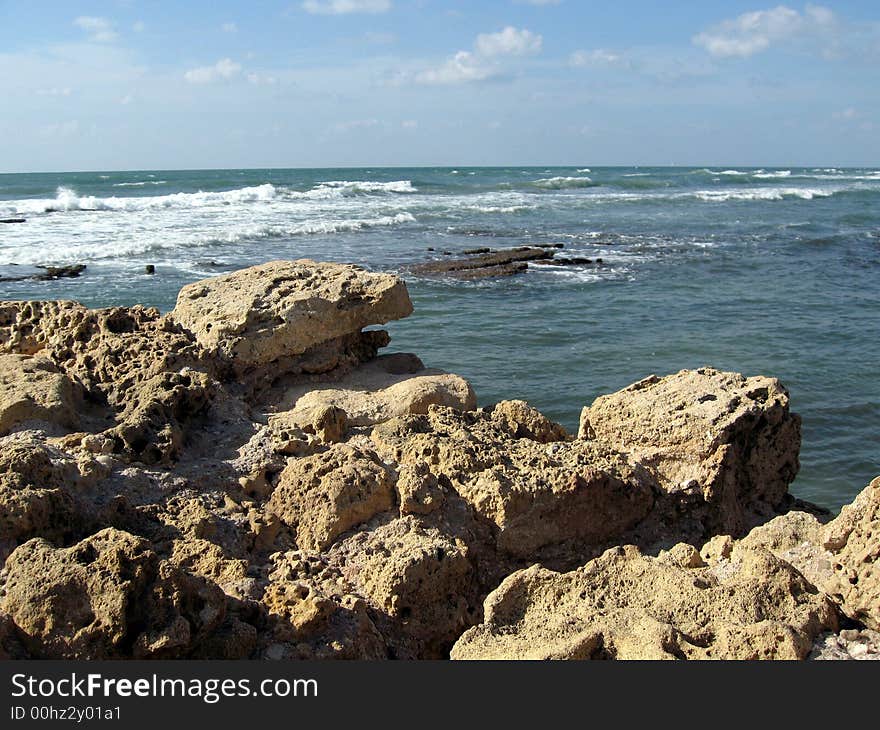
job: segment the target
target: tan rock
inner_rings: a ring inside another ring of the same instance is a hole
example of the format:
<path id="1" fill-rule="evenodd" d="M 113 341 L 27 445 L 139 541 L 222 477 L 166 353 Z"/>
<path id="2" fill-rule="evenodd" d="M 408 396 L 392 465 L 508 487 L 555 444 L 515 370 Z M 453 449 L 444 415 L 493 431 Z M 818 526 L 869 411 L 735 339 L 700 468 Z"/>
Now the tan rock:
<path id="1" fill-rule="evenodd" d="M 42 421 L 73 430 L 79 426 L 78 410 L 82 408 L 83 398 L 82 388 L 47 359 L 14 354 L 0 355 L 0 436 L 7 434 L 15 426 L 28 421 Z"/>
<path id="2" fill-rule="evenodd" d="M 264 658 L 280 659 L 387 659 L 386 641 L 370 617 L 367 602 L 355 594 L 350 584 L 336 567 L 327 565 L 326 560 L 296 551 L 273 554 L 267 584 L 261 601 L 268 613 L 270 621 L 263 651 Z"/>
<path id="3" fill-rule="evenodd" d="M 131 622 L 139 599 L 145 594 L 157 571 L 158 559 L 146 540 L 110 527 L 69 548 L 57 549 L 43 539 L 30 540 L 15 550 L 6 562 L 7 579 L 1 608 L 8 613 L 25 636 L 33 652 L 48 658 L 104 659 L 122 655 L 125 651 L 124 643 L 132 627 Z"/>
<path id="4" fill-rule="evenodd" d="M 394 473 L 387 468 L 375 454 L 337 443 L 325 452 L 291 461 L 281 474 L 278 484 L 266 506 L 266 510 L 277 515 L 281 521 L 296 530 L 298 547 L 306 551 L 321 551 L 329 547 L 340 534 L 368 520 L 376 514 L 391 509 L 394 505 Z"/>
<path id="5" fill-rule="evenodd" d="M 844 507 L 838 517 L 823 528 L 820 534 L 822 545 L 831 553 L 833 575 L 822 588 L 839 603 L 844 613 L 875 631 L 880 631 L 880 540 L 880 477 L 873 480 L 857 497 L 852 504 Z"/>
<path id="6" fill-rule="evenodd" d="M 310 412 L 319 407 L 335 407 L 345 412 L 351 426 L 367 426 L 387 421 L 394 417 L 412 414 L 425 414 L 431 404 L 472 411 L 476 406 L 476 397 L 469 383 L 459 376 L 432 369 L 425 369 L 417 358 L 407 355 L 395 354 L 381 356 L 359 367 L 341 379 L 325 385 L 303 384 L 289 389 L 281 401 L 281 408 L 291 408 L 293 413 Z"/>
<path id="7" fill-rule="evenodd" d="M 662 559 L 643 556 L 634 546 L 611 549 L 575 572 L 559 574 L 537 566 L 510 575 L 484 602 L 485 622 L 465 632 L 452 649 L 452 659 L 803 659 L 809 654 L 815 638 L 823 632 L 837 630 L 837 612 L 831 601 L 816 591 L 794 568 L 759 547 L 743 551 L 724 573 L 712 568 L 687 568 Z"/>
<path id="8" fill-rule="evenodd" d="M 773 515 L 773 509 L 781 502 L 797 472 L 800 441 L 800 418 L 790 412 L 788 394 L 777 379 L 745 376 L 704 368 L 684 371 L 662 378 L 651 376 L 616 393 L 599 398 L 582 412 L 578 438 L 604 444 L 627 454 L 650 472 L 669 495 L 699 493 L 708 506 L 708 531 L 739 535 L 756 523 Z"/>
<path id="9" fill-rule="evenodd" d="M 256 367 L 290 355 L 298 355 L 323 342 L 359 331 L 364 327 L 406 317 L 413 311 L 404 282 L 394 276 L 370 273 L 356 266 L 299 260 L 295 261 L 276 261 L 187 285 L 181 290 L 172 317 L 195 335 L 196 339 L 205 349 L 235 361 L 237 368 Z"/>
<path id="10" fill-rule="evenodd" d="M 458 493 L 471 504 L 477 513 L 496 524 L 498 547 L 515 556 L 528 557 L 542 547 L 573 539 L 600 544 L 632 527 L 645 517 L 654 502 L 650 487 L 641 481 L 626 460 L 606 449 L 582 441 L 545 444 L 528 438 L 511 438 L 507 419 L 496 419 L 491 412 L 464 413 L 432 406 L 427 415 L 392 420 L 373 429 L 372 438 L 383 457 L 411 466 L 426 464 L 435 475 L 448 479 Z"/>
<path id="11" fill-rule="evenodd" d="M 343 575 L 378 608 L 389 616 L 396 628 L 392 635 L 407 637 L 403 645 L 424 658 L 439 658 L 445 655 L 453 640 L 474 621 L 479 607 L 477 599 L 477 583 L 466 545 L 423 523 L 416 516 L 407 516 L 369 530 L 358 532 L 338 543 L 331 552 L 331 559 L 340 563 Z"/>
<path id="12" fill-rule="evenodd" d="M 568 435 L 564 427 L 550 420 L 526 402 L 518 400 L 501 401 L 491 409 L 491 416 L 493 421 L 499 424 L 504 431 L 514 438 L 525 438 L 541 443 L 549 443 L 568 440 Z"/>

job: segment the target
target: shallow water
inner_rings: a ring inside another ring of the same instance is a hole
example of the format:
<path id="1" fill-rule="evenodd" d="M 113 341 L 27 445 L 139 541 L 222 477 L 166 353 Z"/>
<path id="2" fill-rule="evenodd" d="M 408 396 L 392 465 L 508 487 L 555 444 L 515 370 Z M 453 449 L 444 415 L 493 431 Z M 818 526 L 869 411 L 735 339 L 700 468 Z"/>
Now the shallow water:
<path id="1" fill-rule="evenodd" d="M 798 496 L 837 508 L 880 472 L 878 356 L 880 336 L 880 170 L 868 169 L 516 168 L 174 171 L 0 175 L 0 217 L 25 216 L 27 223 L 0 225 L 0 277 L 36 264 L 88 263 L 82 278 L 49 282 L 0 282 L 1 298 L 73 298 L 91 306 L 144 303 L 170 309 L 181 284 L 276 257 L 353 261 L 375 269 L 400 270 L 405 264 L 469 248 L 562 242 L 567 254 L 603 259 L 603 264 L 564 270 L 537 266 L 522 276 L 495 281 L 448 282 L 406 276 L 416 311 L 410 319 L 389 325 L 394 349 L 417 352 L 428 365 L 452 370 L 470 379 L 482 403 L 520 396 L 574 430 L 583 404 L 652 373 L 663 374 L 701 365 L 779 377 L 791 392 L 793 408 L 805 419 L 801 471 L 793 490 Z M 145 264 L 156 265 L 156 277 L 143 274 Z"/>

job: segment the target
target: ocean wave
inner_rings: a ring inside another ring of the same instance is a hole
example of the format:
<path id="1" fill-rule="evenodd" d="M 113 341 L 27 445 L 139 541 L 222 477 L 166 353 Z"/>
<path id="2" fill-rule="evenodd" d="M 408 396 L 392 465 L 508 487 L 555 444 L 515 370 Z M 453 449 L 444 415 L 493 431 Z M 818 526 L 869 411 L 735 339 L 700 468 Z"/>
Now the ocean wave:
<path id="1" fill-rule="evenodd" d="M 221 192 L 177 193 L 159 196 L 141 197 L 112 197 L 80 196 L 74 189 L 67 187 L 58 187 L 55 199 L 43 199 L 8 201 L 7 206 L 17 214 L 34 214 L 63 211 L 136 211 L 167 208 L 193 208 L 251 202 L 270 201 L 275 199 L 277 191 L 273 185 L 266 184 Z"/>
<path id="2" fill-rule="evenodd" d="M 752 174 L 752 177 L 761 179 L 765 179 L 786 178 L 791 176 L 792 174 L 790 170 L 773 171 L 769 172 L 760 170 Z"/>
<path id="3" fill-rule="evenodd" d="M 576 172 L 581 173 L 591 173 L 591 169 L 589 168 L 579 168 L 581 169 L 577 169 Z"/>
<path id="4" fill-rule="evenodd" d="M 386 227 L 416 222 L 416 218 L 409 211 L 393 215 L 371 218 L 308 220 L 292 225 L 275 225 L 271 224 L 234 229 L 222 235 L 209 235 L 199 240 L 199 243 L 234 243 L 249 240 L 305 235 L 328 234 L 358 231 L 378 227 Z"/>
<path id="5" fill-rule="evenodd" d="M 538 188 L 556 190 L 563 189 L 593 187 L 596 184 L 588 176 L 578 177 L 574 177 L 556 176 L 558 177 L 542 178 L 532 181 L 531 184 Z"/>
<path id="6" fill-rule="evenodd" d="M 149 185 L 158 185 L 167 184 L 168 181 L 164 180 L 151 180 L 147 181 L 127 182 L 114 183 L 112 187 L 139 187 Z"/>
<path id="7" fill-rule="evenodd" d="M 707 202 L 748 201 L 778 201 L 787 198 L 798 198 L 806 200 L 811 200 L 815 198 L 823 198 L 832 196 L 837 191 L 816 189 L 798 188 L 767 188 L 762 189 L 725 190 L 721 191 L 698 191 L 693 193 L 694 197 Z"/>

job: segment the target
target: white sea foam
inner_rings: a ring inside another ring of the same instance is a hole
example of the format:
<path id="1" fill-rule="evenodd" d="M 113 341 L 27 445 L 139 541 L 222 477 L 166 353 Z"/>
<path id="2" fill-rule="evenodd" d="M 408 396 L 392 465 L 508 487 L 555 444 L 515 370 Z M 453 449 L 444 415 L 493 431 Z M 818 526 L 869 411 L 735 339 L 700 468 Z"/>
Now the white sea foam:
<path id="1" fill-rule="evenodd" d="M 589 168 L 581 168 L 576 170 L 579 173 L 591 173 L 591 169 Z"/>
<path id="2" fill-rule="evenodd" d="M 752 177 L 763 179 L 786 178 L 791 176 L 791 170 L 785 170 L 767 172 L 760 170 L 752 174 Z"/>
<path id="3" fill-rule="evenodd" d="M 158 185 L 167 184 L 168 181 L 164 180 L 151 180 L 147 181 L 123 182 L 113 184 L 113 187 L 140 187 L 148 185 Z"/>
<path id="4" fill-rule="evenodd" d="M 592 187 L 594 184 L 592 179 L 586 176 L 576 177 L 557 176 L 555 177 L 535 179 L 532 183 L 536 187 L 555 190 L 559 189 Z"/>
<path id="5" fill-rule="evenodd" d="M 753 189 L 726 190 L 720 191 L 694 191 L 693 196 L 701 200 L 709 202 L 744 201 L 776 201 L 794 197 L 806 200 L 811 200 L 818 197 L 830 197 L 835 191 L 830 190 L 799 188 L 768 188 L 764 189 L 757 188 Z"/>

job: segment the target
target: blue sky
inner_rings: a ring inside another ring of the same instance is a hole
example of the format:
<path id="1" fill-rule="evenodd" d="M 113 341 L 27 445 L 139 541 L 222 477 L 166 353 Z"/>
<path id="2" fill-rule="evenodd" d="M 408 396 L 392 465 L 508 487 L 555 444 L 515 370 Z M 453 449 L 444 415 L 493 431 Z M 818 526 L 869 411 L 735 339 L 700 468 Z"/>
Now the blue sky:
<path id="1" fill-rule="evenodd" d="M 320 0 L 228 2 L 40 0 L 0 2 L 0 171 L 234 167 L 559 164 L 880 165 L 880 5 L 874 0 L 823 3 L 582 1 L 574 0 Z"/>

